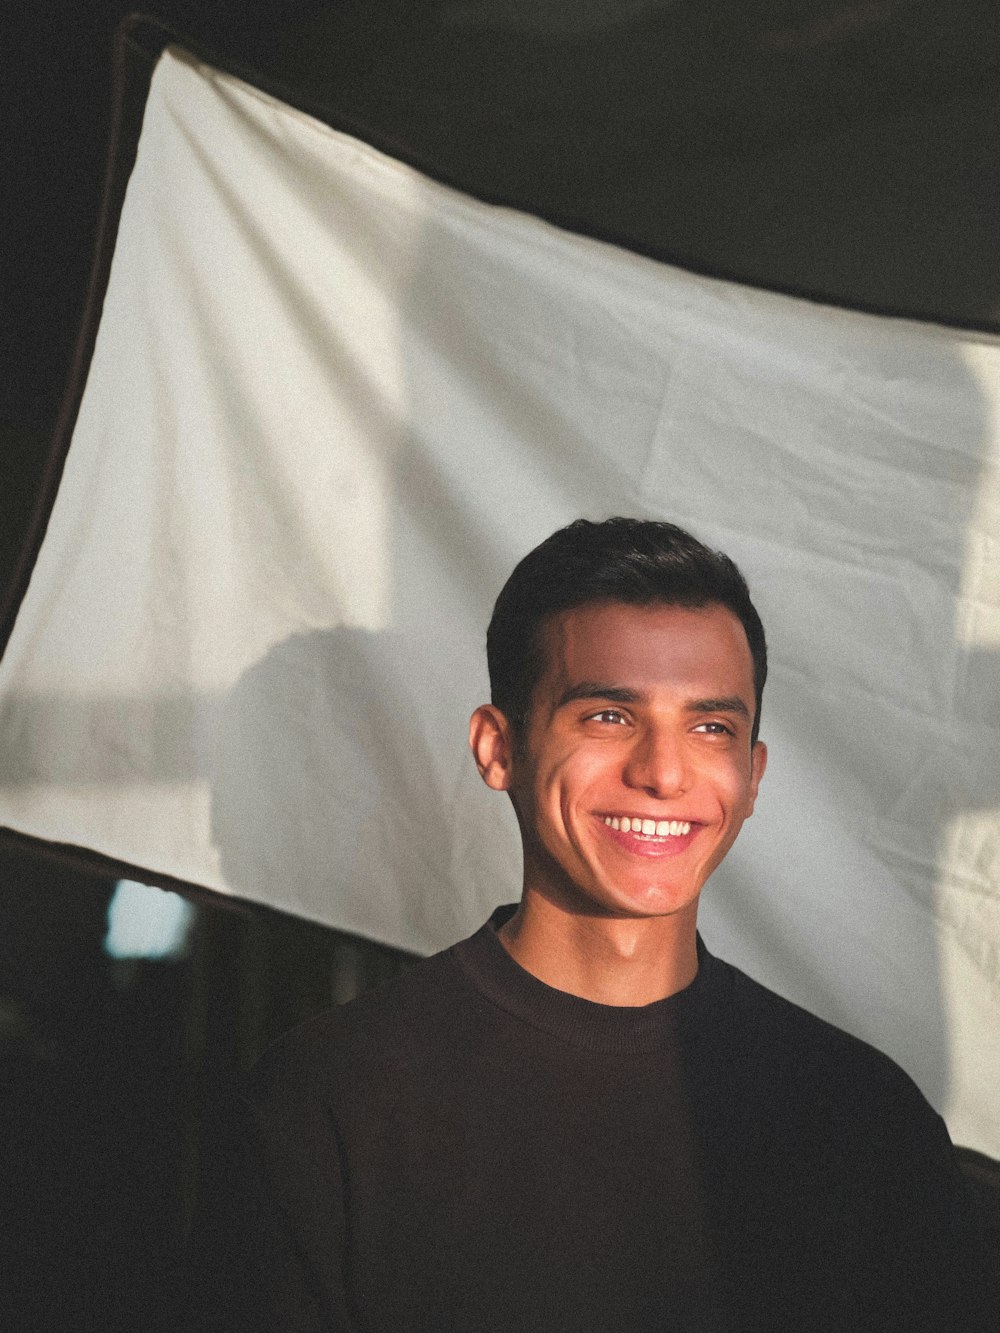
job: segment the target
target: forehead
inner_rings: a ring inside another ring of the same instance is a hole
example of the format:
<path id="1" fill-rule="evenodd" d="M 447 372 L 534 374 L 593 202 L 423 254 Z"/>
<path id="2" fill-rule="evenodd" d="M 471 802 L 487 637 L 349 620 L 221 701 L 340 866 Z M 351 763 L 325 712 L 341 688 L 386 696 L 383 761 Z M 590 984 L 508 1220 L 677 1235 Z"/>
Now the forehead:
<path id="1" fill-rule="evenodd" d="M 736 614 L 718 603 L 696 608 L 662 604 L 636 606 L 615 602 L 596 602 L 555 614 L 543 625 L 540 637 L 544 666 L 538 683 L 539 693 L 558 692 L 585 681 L 621 686 L 649 692 L 662 688 L 687 689 L 698 695 L 740 694 L 752 709 L 754 702 L 753 662 L 745 631 Z"/>

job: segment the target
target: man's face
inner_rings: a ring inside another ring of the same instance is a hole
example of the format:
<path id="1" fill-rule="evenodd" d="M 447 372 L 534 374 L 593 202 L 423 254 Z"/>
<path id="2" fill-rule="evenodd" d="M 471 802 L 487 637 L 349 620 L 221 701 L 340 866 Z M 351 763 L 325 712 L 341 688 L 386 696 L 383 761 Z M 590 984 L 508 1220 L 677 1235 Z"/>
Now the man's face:
<path id="1" fill-rule="evenodd" d="M 695 909 L 701 887 L 723 859 L 752 809 L 767 757 L 764 745 L 750 741 L 755 705 L 752 659 L 744 629 L 735 615 L 718 604 L 696 609 L 660 604 L 642 608 L 613 602 L 591 604 L 556 615 L 542 628 L 546 667 L 535 691 L 524 743 L 511 755 L 507 786 L 515 805 L 525 842 L 525 886 L 573 910 L 631 917 L 653 917 Z"/>

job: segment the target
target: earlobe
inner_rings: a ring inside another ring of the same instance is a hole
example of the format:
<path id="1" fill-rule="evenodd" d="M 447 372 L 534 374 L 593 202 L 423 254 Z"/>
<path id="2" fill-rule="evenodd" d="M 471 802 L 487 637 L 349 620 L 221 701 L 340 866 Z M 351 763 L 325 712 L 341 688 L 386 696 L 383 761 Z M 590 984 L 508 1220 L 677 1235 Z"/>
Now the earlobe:
<path id="1" fill-rule="evenodd" d="M 479 772 L 484 782 L 491 788 L 498 791 L 507 791 L 511 784 L 511 770 L 512 744 L 509 724 L 505 715 L 493 705 L 482 705 L 472 713 L 469 730 L 469 743 Z"/>

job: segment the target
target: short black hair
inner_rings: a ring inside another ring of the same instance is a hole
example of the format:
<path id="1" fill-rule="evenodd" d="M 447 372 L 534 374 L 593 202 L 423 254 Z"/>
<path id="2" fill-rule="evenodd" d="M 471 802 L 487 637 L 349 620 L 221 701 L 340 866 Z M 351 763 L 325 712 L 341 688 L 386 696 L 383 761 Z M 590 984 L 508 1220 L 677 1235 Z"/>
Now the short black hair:
<path id="1" fill-rule="evenodd" d="M 757 741 L 767 665 L 766 635 L 743 576 L 731 558 L 704 545 L 684 529 L 667 522 L 615 517 L 599 522 L 579 519 L 554 533 L 519 561 L 497 598 L 487 633 L 487 654 L 492 703 L 506 715 L 517 739 L 523 738 L 528 722 L 534 689 L 545 668 L 540 632 L 545 621 L 556 613 L 596 602 L 614 602 L 645 606 L 661 603 L 696 609 L 718 603 L 733 612 L 745 629 L 752 659 L 756 703 L 751 742 Z"/>

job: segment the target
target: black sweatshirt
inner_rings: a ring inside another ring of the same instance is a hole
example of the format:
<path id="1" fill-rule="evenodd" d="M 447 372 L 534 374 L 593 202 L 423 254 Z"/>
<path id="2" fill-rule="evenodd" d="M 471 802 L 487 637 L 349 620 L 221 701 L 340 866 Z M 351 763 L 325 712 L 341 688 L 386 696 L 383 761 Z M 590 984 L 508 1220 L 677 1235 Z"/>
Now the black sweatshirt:
<path id="1" fill-rule="evenodd" d="M 415 967 L 392 984 L 300 1027 L 270 1050 L 252 1076 L 226 1174 L 225 1196 L 211 1201 L 194 1236 L 191 1328 L 292 1333 L 332 1330 L 601 1333 L 785 1330 L 838 1333 L 963 1329 L 953 1293 L 955 1169 L 946 1129 L 908 1077 L 884 1055 L 780 998 L 699 947 L 699 971 L 689 988 L 665 1000 L 640 1008 L 604 1006 L 552 989 L 514 963 L 495 934 L 505 908 L 474 936 Z"/>

